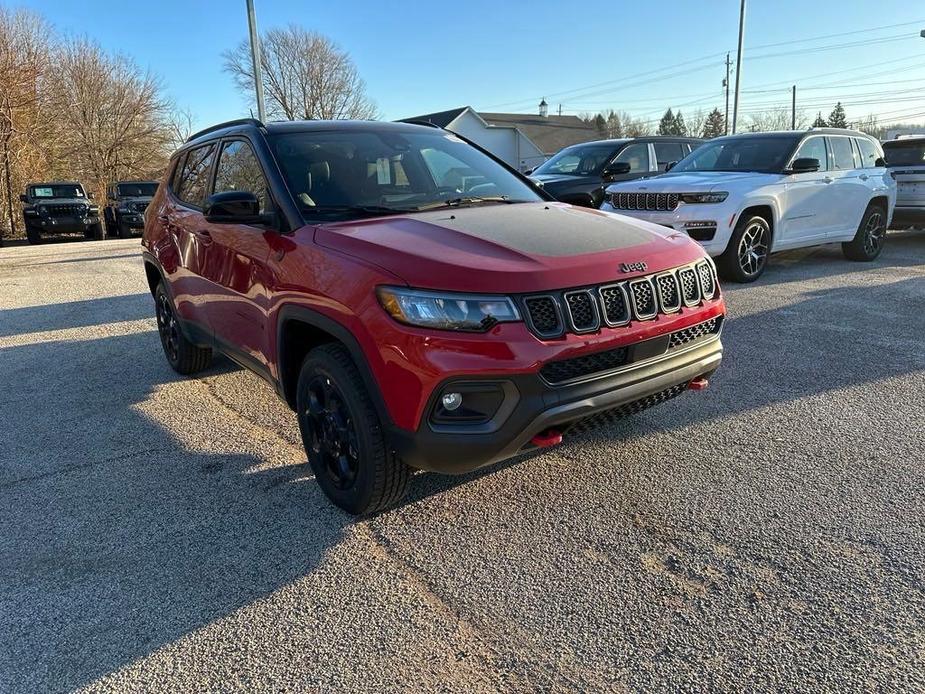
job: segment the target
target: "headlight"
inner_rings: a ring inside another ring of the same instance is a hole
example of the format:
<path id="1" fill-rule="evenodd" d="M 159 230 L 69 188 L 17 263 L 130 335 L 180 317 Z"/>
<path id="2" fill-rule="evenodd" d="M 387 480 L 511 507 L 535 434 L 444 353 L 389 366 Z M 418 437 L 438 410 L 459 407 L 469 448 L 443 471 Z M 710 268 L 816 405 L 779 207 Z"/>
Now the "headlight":
<path id="1" fill-rule="evenodd" d="M 681 200 L 686 203 L 722 203 L 728 196 L 728 192 L 708 192 L 704 193 L 685 193 L 680 195 Z"/>
<path id="2" fill-rule="evenodd" d="M 485 332 L 500 322 L 520 321 L 520 316 L 511 298 L 502 296 L 459 294 L 447 292 L 437 292 L 391 287 L 378 287 L 377 294 L 381 305 L 397 321 L 410 325 L 439 329 L 476 332 Z"/>
<path id="3" fill-rule="evenodd" d="M 86 209 L 86 214 L 90 216 L 97 215 L 99 211 L 99 210 L 98 206 L 87 206 Z"/>

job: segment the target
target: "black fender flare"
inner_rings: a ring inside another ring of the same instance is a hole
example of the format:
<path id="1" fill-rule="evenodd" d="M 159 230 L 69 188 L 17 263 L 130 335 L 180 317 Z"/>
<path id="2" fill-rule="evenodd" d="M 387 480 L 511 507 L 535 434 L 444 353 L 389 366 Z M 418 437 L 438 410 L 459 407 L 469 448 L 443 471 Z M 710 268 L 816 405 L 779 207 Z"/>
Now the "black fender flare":
<path id="1" fill-rule="evenodd" d="M 276 329 L 277 345 L 277 381 L 280 396 L 292 409 L 296 409 L 296 396 L 294 387 L 287 389 L 287 379 L 282 366 L 287 362 L 286 343 L 283 336 L 287 324 L 294 321 L 306 324 L 330 335 L 346 348 L 358 370 L 384 427 L 387 431 L 393 424 L 377 381 L 373 375 L 366 357 L 365 353 L 353 333 L 340 323 L 335 320 L 312 309 L 302 306 L 288 304 L 282 306 L 277 313 Z"/>

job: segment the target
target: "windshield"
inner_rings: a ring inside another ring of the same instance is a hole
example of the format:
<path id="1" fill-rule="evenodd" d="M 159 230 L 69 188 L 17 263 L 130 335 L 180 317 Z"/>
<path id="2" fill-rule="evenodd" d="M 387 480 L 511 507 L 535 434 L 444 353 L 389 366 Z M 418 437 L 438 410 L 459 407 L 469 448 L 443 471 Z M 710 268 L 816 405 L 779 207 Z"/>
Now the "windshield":
<path id="1" fill-rule="evenodd" d="M 85 198 L 84 192 L 81 186 L 70 184 L 58 184 L 56 185 L 36 185 L 29 188 L 28 196 L 32 198 Z"/>
<path id="2" fill-rule="evenodd" d="M 531 187 L 489 157 L 452 134 L 441 130 L 419 132 L 332 130 L 281 134 L 271 136 L 271 143 L 290 189 L 303 212 L 311 218 L 321 215 L 337 218 L 350 218 L 364 215 L 411 212 L 450 206 L 538 201 L 542 199 Z"/>
<path id="3" fill-rule="evenodd" d="M 891 141 L 883 143 L 884 155 L 888 166 L 917 166 L 925 165 L 925 140 L 908 140 L 904 141 Z"/>
<path id="4" fill-rule="evenodd" d="M 593 145 L 577 145 L 563 149 L 533 171 L 533 174 L 551 174 L 599 176 L 604 167 L 612 158 L 616 150 L 613 144 L 604 145 L 597 144 Z"/>
<path id="5" fill-rule="evenodd" d="M 671 172 L 715 171 L 780 172 L 787 163 L 799 139 L 795 137 L 734 137 L 720 138 L 704 143 L 672 168 Z"/>
<path id="6" fill-rule="evenodd" d="M 118 184 L 117 189 L 117 193 L 118 197 L 153 197 L 156 192 L 158 183 L 154 182 L 143 182 L 139 183 L 128 183 Z"/>

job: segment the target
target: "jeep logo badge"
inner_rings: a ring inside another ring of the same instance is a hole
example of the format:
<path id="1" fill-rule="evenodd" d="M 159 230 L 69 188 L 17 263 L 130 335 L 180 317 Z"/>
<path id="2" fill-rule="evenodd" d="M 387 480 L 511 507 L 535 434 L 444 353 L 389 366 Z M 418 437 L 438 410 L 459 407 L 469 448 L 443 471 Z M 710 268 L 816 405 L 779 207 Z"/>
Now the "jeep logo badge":
<path id="1" fill-rule="evenodd" d="M 647 264 L 644 262 L 637 262 L 635 263 L 621 263 L 620 270 L 625 273 L 634 272 L 644 272 L 647 268 Z"/>

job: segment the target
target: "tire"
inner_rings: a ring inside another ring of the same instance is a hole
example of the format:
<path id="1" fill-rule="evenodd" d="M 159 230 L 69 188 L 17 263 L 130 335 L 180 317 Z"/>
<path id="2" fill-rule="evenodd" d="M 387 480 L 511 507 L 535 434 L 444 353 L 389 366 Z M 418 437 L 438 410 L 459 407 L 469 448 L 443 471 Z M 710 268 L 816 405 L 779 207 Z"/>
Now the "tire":
<path id="1" fill-rule="evenodd" d="M 875 204 L 870 204 L 863 215 L 854 239 L 850 242 L 842 243 L 842 250 L 845 257 L 851 261 L 868 262 L 875 260 L 880 254 L 884 245 L 886 234 L 886 213 L 882 206 Z"/>
<path id="2" fill-rule="evenodd" d="M 105 236 L 103 225 L 100 221 L 89 228 L 87 232 L 88 234 L 88 238 L 94 240 L 104 240 Z"/>
<path id="3" fill-rule="evenodd" d="M 159 283 L 155 291 L 155 305 L 158 330 L 165 356 L 171 367 L 177 372 L 183 375 L 190 375 L 206 369 L 211 362 L 212 352 L 211 348 L 202 348 L 189 341 L 184 335 L 176 318 L 176 314 L 171 300 L 163 284 Z"/>
<path id="4" fill-rule="evenodd" d="M 725 280 L 740 283 L 750 283 L 758 279 L 764 272 L 770 252 L 772 235 L 770 226 L 766 218 L 756 215 L 744 216 L 738 221 L 725 251 L 716 260 L 716 266 L 721 277 Z"/>
<path id="5" fill-rule="evenodd" d="M 395 505 L 405 496 L 412 471 L 390 449 L 385 439 L 381 422 L 360 374 L 346 349 L 338 344 L 326 344 L 311 350 L 302 363 L 297 386 L 297 409 L 299 425 L 308 461 L 322 490 L 334 504 L 351 514 L 371 514 Z"/>
<path id="6" fill-rule="evenodd" d="M 121 239 L 128 239 L 132 236 L 130 227 L 126 224 L 122 222 L 118 222 L 118 237 Z"/>
<path id="7" fill-rule="evenodd" d="M 107 238 L 112 238 L 116 233 L 116 226 L 113 220 L 112 214 L 110 208 L 106 208 L 104 214 L 104 222 L 106 234 Z"/>
<path id="8" fill-rule="evenodd" d="M 25 227 L 27 239 L 30 245 L 38 245 L 44 242 L 40 230 L 32 225 L 26 224 Z"/>

